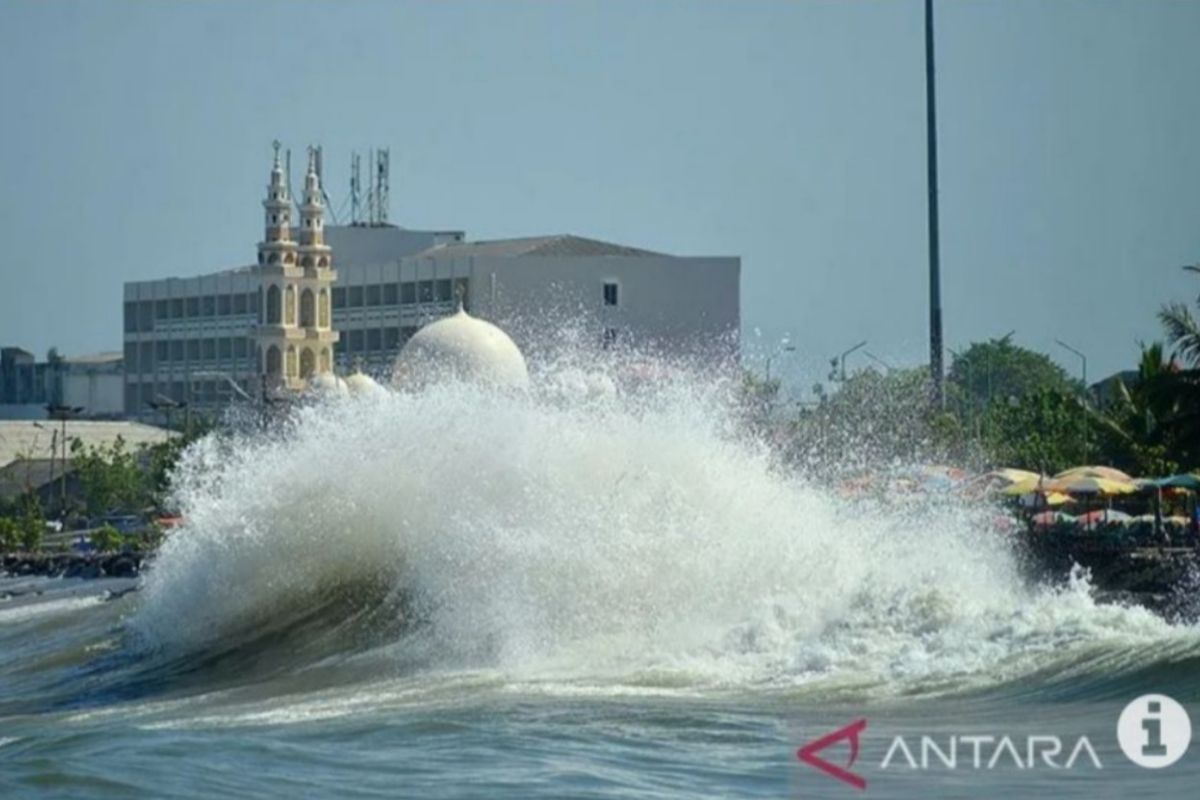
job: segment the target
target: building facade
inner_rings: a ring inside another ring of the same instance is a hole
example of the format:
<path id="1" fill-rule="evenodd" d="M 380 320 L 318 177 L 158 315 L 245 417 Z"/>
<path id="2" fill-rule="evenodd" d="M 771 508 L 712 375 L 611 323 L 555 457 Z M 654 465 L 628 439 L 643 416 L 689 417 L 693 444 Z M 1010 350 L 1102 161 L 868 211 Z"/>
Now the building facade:
<path id="1" fill-rule="evenodd" d="M 295 206 L 276 158 L 264 203 L 265 233 L 255 264 L 202 276 L 126 283 L 124 289 L 124 406 L 128 416 L 156 420 L 155 403 L 186 402 L 195 409 L 216 408 L 236 397 L 258 399 L 266 389 L 299 390 L 313 374 L 356 369 L 384 374 L 407 339 L 423 324 L 453 312 L 459 299 L 475 315 L 500 325 L 533 358 L 563 346 L 616 350 L 625 348 L 718 358 L 736 355 L 739 320 L 740 258 L 675 256 L 568 234 L 468 242 L 461 230 L 423 231 L 390 226 L 325 226 L 318 178 L 311 158 L 301 205 Z M 292 226 L 293 210 L 299 210 L 299 225 Z"/>
<path id="2" fill-rule="evenodd" d="M 123 417 L 125 410 L 123 388 L 125 382 L 123 358 L 120 352 L 70 357 L 64 357 L 53 352 L 41 363 L 30 352 L 14 347 L 0 348 L 0 419 L 46 419 L 49 414 L 46 406 L 63 406 L 73 409 L 72 415 L 82 418 L 109 419 Z"/>

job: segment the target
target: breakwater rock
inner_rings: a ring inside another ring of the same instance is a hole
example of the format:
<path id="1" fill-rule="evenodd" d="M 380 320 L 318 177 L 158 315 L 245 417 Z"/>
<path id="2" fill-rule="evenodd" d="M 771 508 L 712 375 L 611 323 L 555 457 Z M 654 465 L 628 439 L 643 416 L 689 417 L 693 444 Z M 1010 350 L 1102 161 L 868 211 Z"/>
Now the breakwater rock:
<path id="1" fill-rule="evenodd" d="M 78 578 L 98 578 L 109 577 L 130 578 L 138 576 L 147 558 L 147 554 L 122 552 L 116 553 L 12 553 L 0 556 L 0 575 L 15 576 L 36 576 Z"/>

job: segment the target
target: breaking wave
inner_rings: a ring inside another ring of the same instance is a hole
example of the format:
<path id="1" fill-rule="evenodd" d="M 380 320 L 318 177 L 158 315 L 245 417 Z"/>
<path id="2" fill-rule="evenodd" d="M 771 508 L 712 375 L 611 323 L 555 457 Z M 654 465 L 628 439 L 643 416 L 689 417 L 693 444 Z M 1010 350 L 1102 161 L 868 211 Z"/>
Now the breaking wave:
<path id="1" fill-rule="evenodd" d="M 442 386 L 420 394 L 387 393 L 303 407 L 281 427 L 203 440 L 190 451 L 177 476 L 177 493 L 188 523 L 164 544 L 126 625 L 143 646 L 161 653 L 243 653 L 245 668 L 260 668 L 269 649 L 281 670 L 352 663 L 356 653 L 380 669 L 435 672 L 490 670 L 509 681 L 573 691 L 615 687 L 691 691 L 784 691 L 824 696 L 917 694 L 1019 687 L 1030 675 L 1068 694 L 1090 685 L 1101 693 L 1106 676 L 1199 663 L 1200 635 L 1139 609 L 1096 603 L 1084 576 L 1059 589 L 1029 585 L 1006 543 L 988 524 L 994 509 L 942 502 L 904 510 L 849 503 L 773 465 L 768 452 L 743 436 L 721 389 L 685 379 L 652 394 L 619 397 L 605 379 L 573 373 L 543 376 L 532 395 L 497 394 L 466 385 Z"/>

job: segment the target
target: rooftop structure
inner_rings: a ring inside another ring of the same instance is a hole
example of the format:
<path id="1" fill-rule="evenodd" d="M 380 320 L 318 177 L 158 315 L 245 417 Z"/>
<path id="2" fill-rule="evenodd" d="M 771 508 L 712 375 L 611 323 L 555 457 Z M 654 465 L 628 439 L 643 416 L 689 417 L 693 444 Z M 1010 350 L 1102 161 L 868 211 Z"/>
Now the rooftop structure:
<path id="1" fill-rule="evenodd" d="M 128 415 L 149 420 L 164 419 L 154 410 L 165 403 L 185 403 L 201 413 L 237 399 L 262 399 L 266 382 L 297 391 L 307 378 L 326 368 L 345 375 L 359 368 L 378 377 L 389 373 L 396 355 L 423 324 L 454 313 L 458 299 L 472 315 L 502 327 L 532 361 L 547 357 L 556 347 L 617 352 L 627 347 L 723 359 L 737 353 L 740 258 L 727 256 L 678 256 L 568 233 L 470 242 L 460 230 L 416 230 L 384 224 L 376 213 L 371 224 L 305 226 L 321 202 L 318 171 L 309 162 L 315 195 L 296 207 L 284 176 L 272 177 L 264 207 L 267 227 L 258 263 L 198 276 L 126 283 L 124 290 L 124 406 Z M 312 250 L 313 266 L 306 269 L 299 261 L 307 236 L 310 248 L 322 237 L 327 267 L 318 266 L 321 255 Z M 328 291 L 329 319 L 323 322 L 321 289 Z M 313 292 L 312 308 L 302 307 L 305 288 Z M 296 347 L 295 371 L 291 371 L 287 347 Z M 277 308 L 268 296 L 274 285 L 281 299 Z M 316 316 L 315 325 L 301 324 L 309 311 Z M 276 367 L 283 379 L 263 381 Z M 312 352 L 311 361 L 300 363 L 306 348 Z M 292 227 L 293 210 L 299 213 L 300 226 Z M 327 281 L 318 280 L 318 269 L 326 269 Z M 273 346 L 281 356 L 268 363 Z M 293 264 L 281 260 L 291 252 Z M 291 307 L 295 322 L 286 322 Z"/>

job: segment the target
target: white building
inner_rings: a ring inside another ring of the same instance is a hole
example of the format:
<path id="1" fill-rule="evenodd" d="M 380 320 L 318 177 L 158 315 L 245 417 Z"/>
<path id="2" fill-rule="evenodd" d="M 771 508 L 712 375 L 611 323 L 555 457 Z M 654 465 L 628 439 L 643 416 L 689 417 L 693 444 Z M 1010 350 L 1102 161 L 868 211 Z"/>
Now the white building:
<path id="1" fill-rule="evenodd" d="M 52 354 L 46 362 L 38 362 L 31 353 L 15 347 L 0 348 L 0 419 L 47 419 L 49 406 L 63 406 L 73 409 L 72 414 L 81 418 L 103 419 L 124 417 L 124 393 L 125 375 L 122 354 L 118 352 L 68 357 Z"/>
<path id="2" fill-rule="evenodd" d="M 569 337 L 575 347 L 626 348 L 721 358 L 736 354 L 739 319 L 739 257 L 680 257 L 565 234 L 467 243 L 461 231 L 419 231 L 390 226 L 321 226 L 323 242 L 305 229 L 306 220 L 318 220 L 319 193 L 308 185 L 298 230 L 290 228 L 291 197 L 274 168 L 265 203 L 267 232 L 258 252 L 260 263 L 202 276 L 126 283 L 124 289 L 125 410 L 129 416 L 153 418 L 150 403 L 168 399 L 202 408 L 223 404 L 236 394 L 260 397 L 267 382 L 299 389 L 307 376 L 324 370 L 323 351 L 329 347 L 334 370 L 386 371 L 402 345 L 421 325 L 452 312 L 459 297 L 472 314 L 502 326 L 534 360 Z M 291 365 L 286 354 L 290 345 L 302 354 L 304 345 L 312 345 L 312 361 Z M 329 326 L 324 324 L 319 297 L 329 289 Z M 324 244 L 311 252 L 312 267 L 299 264 L 304 248 Z M 273 285 L 283 301 L 282 308 L 266 303 Z M 305 289 L 311 289 L 316 306 L 299 305 Z M 326 273 L 317 279 L 319 257 L 327 257 Z M 282 360 L 266 362 L 273 346 Z M 289 281 L 295 285 L 291 301 L 286 293 Z M 274 369 L 279 381 L 263 380 Z"/>

